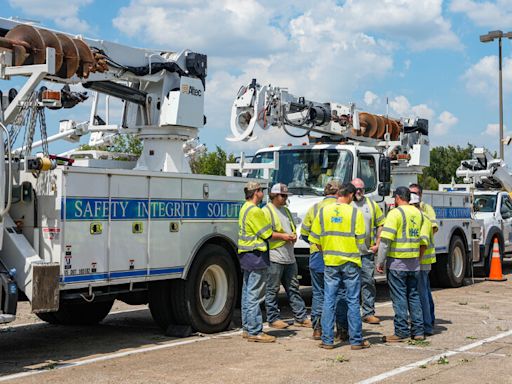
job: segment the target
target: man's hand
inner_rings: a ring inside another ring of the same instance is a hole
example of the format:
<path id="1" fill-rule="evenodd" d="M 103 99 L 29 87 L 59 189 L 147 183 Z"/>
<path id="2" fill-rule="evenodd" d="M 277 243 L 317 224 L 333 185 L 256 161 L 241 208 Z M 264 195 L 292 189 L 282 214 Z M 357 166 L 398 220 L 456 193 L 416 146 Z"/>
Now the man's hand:
<path id="1" fill-rule="evenodd" d="M 384 272 L 384 266 L 383 264 L 380 264 L 376 265 L 376 271 L 381 274 L 385 273 Z"/>
<path id="2" fill-rule="evenodd" d="M 374 245 L 370 247 L 370 249 L 371 253 L 377 254 L 376 253 L 378 252 L 378 245 Z"/>

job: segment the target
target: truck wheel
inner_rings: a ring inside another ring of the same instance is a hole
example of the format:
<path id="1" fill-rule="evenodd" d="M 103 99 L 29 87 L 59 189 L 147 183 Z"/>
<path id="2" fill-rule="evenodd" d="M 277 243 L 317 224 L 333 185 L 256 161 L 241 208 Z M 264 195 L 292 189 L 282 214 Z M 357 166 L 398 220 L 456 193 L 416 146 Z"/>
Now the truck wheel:
<path id="1" fill-rule="evenodd" d="M 201 249 L 198 253 L 186 280 L 179 279 L 163 282 L 150 288 L 149 300 L 151 313 L 159 326 L 165 330 L 172 324 L 190 325 L 197 331 L 205 333 L 215 333 L 226 329 L 230 323 L 236 303 L 236 293 L 238 285 L 238 277 L 235 265 L 228 251 L 220 245 L 210 244 Z"/>
<path id="2" fill-rule="evenodd" d="M 153 318 L 159 327 L 166 331 L 169 325 L 177 323 L 172 310 L 171 298 L 175 291 L 175 280 L 163 280 L 159 281 L 151 282 L 148 290 L 149 308 Z"/>
<path id="3" fill-rule="evenodd" d="M 76 303 L 62 302 L 60 304 L 59 310 L 55 312 L 41 313 L 36 315 L 42 320 L 52 324 L 65 325 L 93 325 L 98 323 L 106 317 L 112 307 L 114 300 L 108 300 L 89 303 L 85 302 Z"/>
<path id="4" fill-rule="evenodd" d="M 460 236 L 454 235 L 450 242 L 449 253 L 446 255 L 441 255 L 437 257 L 436 268 L 437 281 L 441 287 L 455 288 L 462 286 L 468 261 L 464 243 Z"/>

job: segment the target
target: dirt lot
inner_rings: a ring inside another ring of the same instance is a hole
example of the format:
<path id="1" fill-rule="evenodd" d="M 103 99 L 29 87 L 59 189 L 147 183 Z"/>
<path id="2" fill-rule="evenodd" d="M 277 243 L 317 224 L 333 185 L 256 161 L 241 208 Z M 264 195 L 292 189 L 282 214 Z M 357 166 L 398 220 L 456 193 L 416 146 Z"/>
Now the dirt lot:
<path id="1" fill-rule="evenodd" d="M 38 322 L 28 311 L 28 306 L 22 304 L 17 322 L 1 327 L 0 380 L 16 383 L 171 383 L 298 383 L 371 382 L 409 383 L 419 381 L 429 383 L 512 383 L 512 311 L 510 303 L 512 296 L 512 264 L 509 260 L 505 267 L 508 282 L 498 283 L 476 279 L 475 284 L 456 289 L 435 290 L 434 294 L 437 318 L 436 334 L 425 343 L 392 345 L 383 344 L 380 336 L 392 333 L 393 313 L 386 286 L 379 284 L 378 293 L 377 314 L 384 320 L 379 326 L 364 325 L 364 336 L 373 344 L 369 350 L 352 351 L 346 343 L 328 352 L 317 347 L 318 342 L 311 339 L 311 330 L 292 327 L 283 331 L 268 331 L 278 337 L 277 343 L 264 345 L 247 342 L 241 338 L 238 320 L 234 323 L 231 331 L 214 335 L 196 335 L 182 340 L 164 336 L 154 324 L 146 307 L 130 307 L 119 303 L 101 325 L 90 327 L 60 327 Z M 306 300 L 310 302 L 310 290 L 306 287 L 303 291 Z M 290 315 L 288 308 L 284 308 L 285 317 Z"/>

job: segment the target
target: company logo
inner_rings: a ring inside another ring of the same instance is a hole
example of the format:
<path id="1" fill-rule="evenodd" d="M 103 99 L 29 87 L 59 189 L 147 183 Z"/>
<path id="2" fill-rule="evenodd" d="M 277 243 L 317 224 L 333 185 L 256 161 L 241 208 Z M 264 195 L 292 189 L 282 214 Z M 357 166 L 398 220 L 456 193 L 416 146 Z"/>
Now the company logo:
<path id="1" fill-rule="evenodd" d="M 182 84 L 181 87 L 181 92 L 184 94 L 189 94 L 195 96 L 199 96 L 199 98 L 202 94 L 202 91 L 188 84 Z"/>

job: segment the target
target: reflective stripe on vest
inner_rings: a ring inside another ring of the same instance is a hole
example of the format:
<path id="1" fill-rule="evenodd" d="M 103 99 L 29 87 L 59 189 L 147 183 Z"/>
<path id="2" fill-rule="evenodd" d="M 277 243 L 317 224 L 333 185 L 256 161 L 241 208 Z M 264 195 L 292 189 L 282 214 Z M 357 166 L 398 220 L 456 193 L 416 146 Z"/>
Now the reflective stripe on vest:
<path id="1" fill-rule="evenodd" d="M 258 250 L 263 252 L 267 250 L 267 245 L 265 241 L 260 237 L 271 228 L 271 224 L 261 223 L 256 223 L 256 227 L 262 224 L 264 225 L 253 235 L 247 234 L 248 225 L 248 221 L 247 217 L 250 211 L 257 208 L 253 203 L 246 202 L 242 207 L 240 211 L 239 224 L 238 249 L 238 253 L 251 251 Z"/>
<path id="2" fill-rule="evenodd" d="M 326 217 L 326 210 L 330 210 L 333 206 L 322 207 L 318 215 L 321 230 L 320 234 L 311 233 L 311 236 L 320 239 L 325 266 L 338 266 L 348 262 L 352 262 L 361 267 L 361 261 L 360 252 L 357 245 L 356 238 L 364 241 L 365 233 L 355 236 L 356 228 L 356 221 L 358 210 L 351 205 L 343 204 L 337 204 L 339 208 L 345 211 L 341 216 L 341 220 L 350 220 L 349 227 L 345 226 L 344 230 L 339 230 L 339 224 L 331 221 L 331 217 Z M 352 210 L 350 213 L 346 207 L 350 207 Z"/>
<path id="3" fill-rule="evenodd" d="M 396 237 L 394 241 L 391 242 L 388 255 L 389 257 L 398 258 L 414 258 L 419 257 L 420 240 L 420 232 L 423 221 L 423 215 L 420 210 L 417 210 L 421 219 L 418 229 L 417 235 L 410 235 L 407 231 L 408 223 L 406 210 L 401 206 L 395 207 L 399 213 L 400 211 L 402 222 L 402 228 L 401 237 Z M 391 228 L 386 228 L 382 231 L 387 230 L 389 233 Z"/>
<path id="4" fill-rule="evenodd" d="M 274 232 L 284 233 L 285 232 L 283 228 L 282 224 L 276 211 L 276 207 L 271 203 L 266 205 L 263 209 L 267 210 L 270 215 L 272 228 Z M 285 245 L 287 241 L 279 240 L 269 239 L 270 249 L 275 249 Z M 289 220 L 291 229 L 293 233 L 296 233 L 296 227 L 292 217 L 291 213 L 288 208 L 283 206 L 283 208 Z"/>

